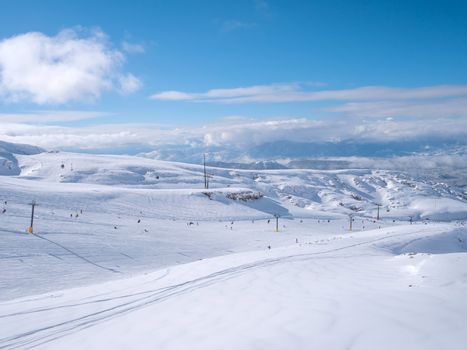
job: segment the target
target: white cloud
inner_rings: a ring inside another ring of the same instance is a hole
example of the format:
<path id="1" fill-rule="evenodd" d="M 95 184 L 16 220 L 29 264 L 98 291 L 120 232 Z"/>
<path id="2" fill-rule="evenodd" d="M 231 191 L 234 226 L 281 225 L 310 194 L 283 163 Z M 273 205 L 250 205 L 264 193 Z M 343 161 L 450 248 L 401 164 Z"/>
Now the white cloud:
<path id="1" fill-rule="evenodd" d="M 439 99 L 432 101 L 388 101 L 366 102 L 353 102 L 333 107 L 323 108 L 324 111 L 339 113 L 355 117 L 406 117 L 429 118 L 439 118 L 451 116 L 467 117 L 467 98 L 452 98 L 450 99 Z"/>
<path id="2" fill-rule="evenodd" d="M 253 86 L 247 87 L 243 87 L 228 89 L 213 89 L 201 95 L 201 98 L 215 99 L 219 98 L 221 99 L 238 98 L 250 96 L 255 96 L 262 97 L 260 96 L 278 95 L 286 93 L 292 93 L 298 89 L 298 84 L 289 83 L 291 84 L 282 84 L 260 85 Z"/>
<path id="3" fill-rule="evenodd" d="M 108 116 L 111 114 L 105 112 L 91 111 L 69 111 L 71 110 L 63 111 L 55 110 L 53 111 L 42 111 L 27 113 L 0 113 L 0 123 L 24 123 L 26 122 L 43 123 L 84 120 L 87 119 L 91 119 Z"/>
<path id="4" fill-rule="evenodd" d="M 156 100 L 174 100 L 176 99 L 166 97 L 177 96 L 176 100 L 184 100 L 198 102 L 221 103 L 274 103 L 293 102 L 316 101 L 374 101 L 421 100 L 458 97 L 464 96 L 467 97 L 467 85 L 443 85 L 412 88 L 398 88 L 379 86 L 369 86 L 350 89 L 332 90 L 314 90 L 312 91 L 304 89 L 304 84 L 293 83 L 279 84 L 261 85 L 224 89 L 214 89 L 203 92 L 196 93 L 177 91 L 163 92 L 153 94 L 150 98 Z"/>
<path id="5" fill-rule="evenodd" d="M 203 138 L 205 146 L 229 146 L 243 148 L 281 140 L 286 140 L 298 142 L 306 142 L 319 139 L 324 140 L 328 137 L 332 137 L 327 130 L 332 124 L 321 120 L 310 120 L 303 118 L 290 118 L 284 119 L 262 120 L 240 119 L 236 119 L 221 123 L 209 125 L 204 128 Z"/>
<path id="6" fill-rule="evenodd" d="M 185 93 L 177 91 L 165 91 L 151 96 L 150 98 L 153 99 L 160 100 L 177 101 L 181 101 L 195 99 L 192 95 Z"/>
<path id="7" fill-rule="evenodd" d="M 177 145 L 187 148 L 222 147 L 227 151 L 244 150 L 265 143 L 285 140 L 295 142 L 318 142 L 350 140 L 381 142 L 433 137 L 456 138 L 460 140 L 467 138 L 467 118 L 445 118 L 441 120 L 434 118 L 421 121 L 417 119 L 399 120 L 380 119 L 368 121 L 352 118 L 340 119 L 312 120 L 301 118 L 284 117 L 279 119 L 263 120 L 254 120 L 246 118 L 234 117 L 221 122 L 200 127 L 181 127 L 146 124 L 115 124 L 86 127 L 64 127 L 44 125 L 31 125 L 7 123 L 0 124 L 0 140 L 37 145 L 49 149 L 81 149 L 85 150 L 105 148 L 123 147 L 127 145 L 139 145 L 157 148 L 169 145 Z"/>
<path id="8" fill-rule="evenodd" d="M 154 94 L 149 98 L 155 100 L 178 100 L 180 101 L 187 100 L 202 102 L 219 102 L 223 103 L 236 100 L 242 98 L 250 98 L 254 96 L 259 99 L 263 98 L 268 98 L 268 96 L 276 96 L 287 93 L 294 93 L 298 88 L 298 84 L 292 83 L 287 84 L 281 84 L 259 85 L 226 89 L 227 88 L 219 89 L 212 89 L 203 93 L 192 93 L 177 91 L 166 91 Z"/>
<path id="9" fill-rule="evenodd" d="M 131 74 L 128 74 L 123 76 L 123 75 L 119 77 L 120 92 L 124 94 L 130 94 L 140 89 L 142 85 L 141 81 L 138 78 Z"/>
<path id="10" fill-rule="evenodd" d="M 224 89 L 213 89 L 200 93 L 193 93 L 177 91 L 168 91 L 155 94 L 149 97 L 155 100 L 186 101 L 202 103 L 260 103 L 305 102 L 329 101 L 333 105 L 325 107 L 321 107 L 315 111 L 321 114 L 325 112 L 332 113 L 336 116 L 344 116 L 358 118 L 383 118 L 388 120 L 399 118 L 399 124 L 405 118 L 416 118 L 420 119 L 435 118 L 467 117 L 467 85 L 443 85 L 412 88 L 396 88 L 377 86 L 371 86 L 340 90 L 316 90 L 310 91 L 304 89 L 319 88 L 318 84 L 288 83 L 283 84 L 257 85 L 253 86 Z"/>
<path id="11" fill-rule="evenodd" d="M 105 91 L 113 90 L 132 91 L 139 86 L 137 77 L 122 73 L 122 67 L 125 60 L 123 53 L 112 47 L 105 34 L 99 30 L 69 29 L 60 32 L 55 36 L 50 36 L 37 32 L 31 32 L 0 40 L 0 97 L 9 102 L 15 102 L 26 101 L 38 104 L 62 104 L 72 101 L 95 100 Z"/>
<path id="12" fill-rule="evenodd" d="M 337 160 L 344 160 L 348 162 L 348 168 L 378 168 L 400 170 L 411 170 L 415 169 L 419 170 L 430 169 L 449 168 L 453 169 L 458 168 L 467 168 L 467 155 L 445 155 L 447 154 L 435 155 L 432 154 L 428 156 L 422 155 L 403 156 L 399 157 L 382 158 L 352 157 L 333 158 Z"/>
<path id="13" fill-rule="evenodd" d="M 138 44 L 130 43 L 126 41 L 125 40 L 122 44 L 122 50 L 128 53 L 133 54 L 143 53 L 145 52 L 145 48 L 142 44 Z"/>

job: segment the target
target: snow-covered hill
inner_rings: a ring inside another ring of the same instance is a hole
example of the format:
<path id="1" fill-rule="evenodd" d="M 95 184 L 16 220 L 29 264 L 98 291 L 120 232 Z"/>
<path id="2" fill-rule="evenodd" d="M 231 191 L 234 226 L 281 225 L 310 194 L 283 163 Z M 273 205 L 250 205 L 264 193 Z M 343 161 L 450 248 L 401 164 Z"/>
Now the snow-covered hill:
<path id="1" fill-rule="evenodd" d="M 0 141 L 0 175 L 17 175 L 21 172 L 15 155 L 31 155 L 40 153 L 45 151 L 38 147 L 22 144 L 17 144 Z"/>
<path id="2" fill-rule="evenodd" d="M 463 220 L 467 219 L 467 203 L 461 192 L 440 182 L 395 171 L 367 169 L 325 170 L 295 169 L 255 170 L 208 167 L 210 189 L 204 189 L 203 166 L 162 161 L 138 157 L 90 155 L 23 148 L 5 148 L 6 157 L 14 157 L 15 171 L 3 172 L 0 180 L 0 349 L 31 348 L 123 348 L 202 349 L 262 349 L 359 348 L 462 349 L 467 309 L 463 296 L 466 292 L 467 230 Z M 26 234 L 26 228 L 30 225 L 31 201 L 35 201 L 34 234 Z M 376 220 L 377 204 L 381 204 L 380 220 Z"/>
<path id="3" fill-rule="evenodd" d="M 264 195 L 266 200 L 273 200 L 290 210 L 299 212 L 303 215 L 317 211 L 324 211 L 336 214 L 357 214 L 361 216 L 372 217 L 376 216 L 376 204 L 381 204 L 381 216 L 405 220 L 430 218 L 438 220 L 467 219 L 467 200 L 462 192 L 443 183 L 419 176 L 411 176 L 399 171 L 377 170 L 372 169 L 340 170 L 283 169 L 273 170 L 245 170 L 208 167 L 210 186 L 215 192 L 229 192 L 246 188 Z M 110 185 L 116 187 L 177 190 L 188 189 L 198 191 L 204 187 L 203 166 L 161 161 L 137 157 L 123 156 L 98 156 L 58 152 L 60 153 L 43 153 L 32 156 L 20 156 L 21 173 L 19 178 L 50 182 Z"/>

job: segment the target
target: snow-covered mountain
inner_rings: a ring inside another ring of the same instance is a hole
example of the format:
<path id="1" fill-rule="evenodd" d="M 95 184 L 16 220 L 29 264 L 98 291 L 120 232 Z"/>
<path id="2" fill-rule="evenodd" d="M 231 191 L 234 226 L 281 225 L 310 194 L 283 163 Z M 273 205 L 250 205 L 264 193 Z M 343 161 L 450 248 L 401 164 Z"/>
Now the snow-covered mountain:
<path id="1" fill-rule="evenodd" d="M 384 158 L 406 157 L 416 155 L 427 156 L 438 155 L 467 155 L 467 144 L 464 137 L 439 138 L 435 137 L 417 139 L 387 141 L 381 140 L 355 139 L 346 139 L 338 141 L 307 141 L 295 142 L 289 139 L 280 139 L 269 142 L 248 143 L 242 142 L 238 144 L 234 142 L 226 144 L 221 143 L 207 144 L 203 138 L 198 137 L 176 144 L 160 144 L 153 147 L 152 151 L 140 150 L 140 155 L 150 158 L 191 163 L 196 162 L 203 158 L 204 153 L 210 154 L 213 162 L 237 163 L 271 161 L 283 159 L 296 160 L 337 157 Z M 120 149 L 120 153 L 131 154 L 139 153 L 137 148 L 130 146 L 124 150 Z M 113 150 L 109 148 L 105 153 Z"/>
<path id="2" fill-rule="evenodd" d="M 371 168 L 349 169 L 241 169 L 207 166 L 209 189 L 204 188 L 204 170 L 202 165 L 171 162 L 132 156 L 96 155 L 61 152 L 43 152 L 39 149 L 5 144 L 5 159 L 13 159 L 16 171 L 2 172 L 0 183 L 0 348 L 87 349 L 115 348 L 172 349 L 255 349 L 340 349 L 355 346 L 360 349 L 433 349 L 438 348 L 463 349 L 467 308 L 465 300 L 467 249 L 467 201 L 463 192 L 441 181 L 418 174 Z M 32 201 L 36 202 L 32 235 L 26 233 L 31 217 Z M 377 204 L 381 205 L 378 221 Z"/>
<path id="3" fill-rule="evenodd" d="M 364 169 L 330 170 L 296 169 L 252 170 L 208 167 L 210 192 L 226 192 L 245 189 L 265 195 L 263 200 L 272 200 L 287 208 L 288 213 L 296 211 L 307 213 L 322 211 L 338 214 L 348 214 L 355 213 L 362 216 L 375 217 L 376 203 L 381 205 L 381 215 L 407 220 L 411 217 L 415 219 L 427 218 L 440 220 L 447 219 L 462 219 L 467 217 L 467 205 L 465 193 L 442 182 L 434 181 L 422 176 L 413 176 L 400 171 Z M 162 161 L 130 156 L 105 156 L 60 152 L 42 153 L 30 156 L 17 156 L 21 169 L 18 180 L 34 180 L 34 182 L 87 184 L 158 190 L 185 190 L 202 191 L 204 187 L 203 166 L 197 165 Z"/>
<path id="4" fill-rule="evenodd" d="M 338 142 L 318 143 L 297 143 L 286 141 L 280 141 L 263 144 L 247 149 L 226 148 L 221 146 L 213 146 L 207 147 L 201 143 L 186 145 L 161 145 L 154 151 L 139 154 L 140 156 L 153 159 L 182 162 L 197 164 L 203 159 L 203 154 L 208 153 L 207 163 L 212 166 L 225 168 L 258 170 L 275 169 L 312 169 L 331 170 L 354 169 L 394 170 L 400 172 L 408 173 L 415 177 L 425 177 L 454 186 L 467 194 L 467 147 L 464 140 L 455 140 L 435 139 L 400 142 L 373 143 L 361 141 L 350 140 Z"/>

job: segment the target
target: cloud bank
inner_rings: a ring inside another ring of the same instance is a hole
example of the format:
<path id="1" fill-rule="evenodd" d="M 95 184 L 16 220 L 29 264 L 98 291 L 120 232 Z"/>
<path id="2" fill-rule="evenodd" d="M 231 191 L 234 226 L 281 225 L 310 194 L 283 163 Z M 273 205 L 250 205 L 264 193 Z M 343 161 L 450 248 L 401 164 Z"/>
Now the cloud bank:
<path id="1" fill-rule="evenodd" d="M 123 53 L 113 47 L 104 33 L 98 29 L 90 30 L 76 28 L 63 30 L 55 36 L 50 36 L 37 32 L 31 32 L 0 40 L 0 98 L 8 102 L 30 102 L 38 104 L 62 104 L 74 101 L 91 101 L 99 98 L 104 91 L 118 91 L 125 94 L 136 91 L 142 84 L 134 75 L 123 72 L 122 68 L 126 58 Z"/>
<path id="2" fill-rule="evenodd" d="M 205 92 L 197 93 L 177 91 L 165 91 L 151 95 L 150 98 L 154 100 L 168 100 L 191 101 L 211 103 L 250 103 L 254 102 L 269 103 L 296 102 L 313 101 L 339 101 L 354 100 L 364 101 L 387 100 L 417 100 L 454 97 L 467 96 L 467 85 L 445 85 L 411 88 L 396 88 L 381 86 L 371 86 L 349 89 L 309 91 L 305 90 L 301 84 L 295 83 L 290 83 L 286 84 L 281 84 L 259 85 L 247 87 L 241 87 L 225 89 L 212 89 Z"/>
<path id="3" fill-rule="evenodd" d="M 415 117 L 420 118 L 441 117 L 467 117 L 467 85 L 444 85 L 410 88 L 397 88 L 381 86 L 369 86 L 350 89 L 332 90 L 318 90 L 310 91 L 305 88 L 304 84 L 294 83 L 282 84 L 259 85 L 226 89 L 212 89 L 205 92 L 197 93 L 178 91 L 164 91 L 152 95 L 149 99 L 161 101 L 179 101 L 203 103 L 237 104 L 258 103 L 279 103 L 316 102 L 329 101 L 333 106 L 317 109 L 318 113 L 325 112 L 338 113 L 344 116 L 372 118 L 391 117 Z"/>
<path id="4" fill-rule="evenodd" d="M 128 145 L 137 145 L 152 149 L 172 145 L 188 148 L 230 148 L 242 152 L 262 144 L 280 141 L 287 141 L 299 143 L 333 142 L 335 143 L 350 140 L 361 142 L 381 143 L 423 139 L 438 139 L 467 140 L 467 118 L 428 119 L 421 122 L 417 119 L 409 119 L 400 121 L 384 119 L 367 121 L 353 118 L 341 119 L 335 118 L 314 120 L 288 117 L 266 120 L 257 120 L 239 117 L 233 117 L 218 123 L 195 127 L 160 126 L 152 124 L 115 124 L 86 127 L 70 127 L 43 125 L 30 125 L 14 123 L 0 123 L 0 140 L 36 145 L 48 149 L 65 149 L 86 150 L 122 147 Z M 83 115 L 76 112 L 77 117 Z M 46 117 L 52 118 L 53 114 Z M 89 112 L 91 118 L 93 112 Z"/>

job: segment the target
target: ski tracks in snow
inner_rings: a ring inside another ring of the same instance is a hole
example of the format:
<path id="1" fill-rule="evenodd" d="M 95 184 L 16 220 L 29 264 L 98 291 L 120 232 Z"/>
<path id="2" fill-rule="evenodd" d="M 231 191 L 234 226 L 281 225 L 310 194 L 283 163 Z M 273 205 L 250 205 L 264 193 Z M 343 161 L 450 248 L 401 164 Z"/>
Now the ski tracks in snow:
<path id="1" fill-rule="evenodd" d="M 67 335 L 137 310 L 190 292 L 216 284 L 249 272 L 254 269 L 263 268 L 273 265 L 288 262 L 311 260 L 319 256 L 354 248 L 359 246 L 372 244 L 402 235 L 407 235 L 408 233 L 401 234 L 388 234 L 383 237 L 315 252 L 288 255 L 260 260 L 221 270 L 187 281 L 161 288 L 152 289 L 110 297 L 98 297 L 87 301 L 55 306 L 38 308 L 0 315 L 0 320 L 14 323 L 16 317 L 28 317 L 32 315 L 42 315 L 41 319 L 50 319 L 55 320 L 48 325 L 40 322 L 36 328 L 0 338 L 0 349 L 32 348 L 66 336 Z M 74 317 L 58 321 L 53 317 L 55 313 L 59 313 L 62 317 L 64 308 L 71 311 L 66 314 Z M 89 312 L 88 306 L 94 304 L 93 312 Z M 81 307 L 84 311 L 80 312 Z"/>

